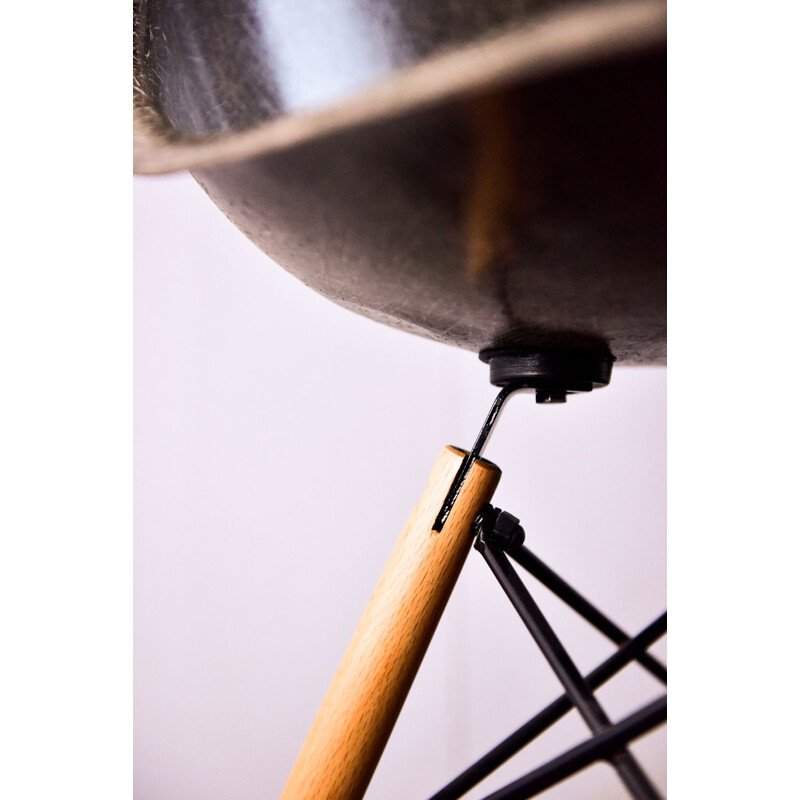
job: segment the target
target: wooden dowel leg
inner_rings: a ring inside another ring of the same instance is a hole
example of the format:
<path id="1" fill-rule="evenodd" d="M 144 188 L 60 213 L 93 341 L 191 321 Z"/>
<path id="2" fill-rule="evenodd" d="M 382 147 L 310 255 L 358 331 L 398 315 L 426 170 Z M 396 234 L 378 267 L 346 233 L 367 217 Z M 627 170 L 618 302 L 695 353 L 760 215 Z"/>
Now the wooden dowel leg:
<path id="1" fill-rule="evenodd" d="M 448 446 L 438 457 L 422 497 L 414 509 L 394 549 L 338 669 L 284 789 L 281 800 L 360 800 L 364 795 L 470 548 L 472 523 L 478 511 L 491 499 L 500 477 L 500 470 L 488 461 L 476 460 L 441 533 L 433 533 L 431 527 L 466 452 Z"/>

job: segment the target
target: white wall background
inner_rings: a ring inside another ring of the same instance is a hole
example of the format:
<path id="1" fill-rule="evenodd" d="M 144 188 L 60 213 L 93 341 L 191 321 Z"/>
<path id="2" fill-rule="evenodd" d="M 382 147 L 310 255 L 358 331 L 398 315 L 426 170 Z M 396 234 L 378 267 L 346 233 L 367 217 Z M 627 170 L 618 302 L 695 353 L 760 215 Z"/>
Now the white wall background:
<path id="1" fill-rule="evenodd" d="M 268 260 L 225 219 L 188 175 L 135 180 L 135 318 L 134 759 L 136 800 L 276 799 L 353 629 L 438 452 L 446 444 L 470 446 L 495 393 L 477 356 L 389 329 L 344 310 L 318 296 Z M 536 406 L 529 394 L 513 398 L 485 454 L 505 471 L 494 502 L 522 518 L 530 548 L 633 634 L 665 608 L 665 369 L 616 368 L 609 388 L 555 407 Z M 369 790 L 368 798 L 425 798 L 559 694 L 559 685 L 480 558 L 472 554 Z M 583 672 L 611 654 L 614 647 L 545 590 L 528 584 Z M 468 796 L 481 797 L 587 735 L 574 712 Z M 660 685 L 634 665 L 601 690 L 599 697 L 615 720 L 659 695 Z M 612 798 L 624 795 L 611 769 L 600 764 L 550 792 L 547 797 Z M 662 729 L 632 747 L 660 788 L 665 789 L 665 733 Z M 664 640 L 653 651 L 666 657 Z"/>

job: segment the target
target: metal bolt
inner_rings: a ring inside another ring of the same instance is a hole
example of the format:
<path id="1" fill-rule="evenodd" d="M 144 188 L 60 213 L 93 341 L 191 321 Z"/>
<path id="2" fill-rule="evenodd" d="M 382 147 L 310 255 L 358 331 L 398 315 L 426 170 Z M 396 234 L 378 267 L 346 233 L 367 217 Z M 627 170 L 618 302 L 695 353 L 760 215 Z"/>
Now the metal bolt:
<path id="1" fill-rule="evenodd" d="M 492 535 L 495 540 L 504 550 L 515 549 L 519 547 L 523 544 L 525 537 L 525 533 L 518 518 L 507 512 L 501 510 L 495 521 L 492 531 Z"/>
<path id="2" fill-rule="evenodd" d="M 478 536 L 482 535 L 491 539 L 504 550 L 516 549 L 524 543 L 525 533 L 518 518 L 507 512 L 488 505 L 480 511 L 473 524 L 473 528 Z"/>
<path id="3" fill-rule="evenodd" d="M 559 389 L 538 388 L 536 391 L 536 404 L 548 404 L 565 403 L 567 398 L 566 395 L 566 391 Z"/>

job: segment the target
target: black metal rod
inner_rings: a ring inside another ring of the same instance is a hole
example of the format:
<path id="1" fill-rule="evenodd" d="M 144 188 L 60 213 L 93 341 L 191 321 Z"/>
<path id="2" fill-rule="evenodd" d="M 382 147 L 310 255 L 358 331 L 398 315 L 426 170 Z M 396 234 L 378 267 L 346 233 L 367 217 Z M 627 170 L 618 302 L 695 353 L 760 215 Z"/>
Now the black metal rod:
<path id="1" fill-rule="evenodd" d="M 574 707 L 570 698 L 564 694 L 515 731 L 430 798 L 430 800 L 456 800 L 464 795 L 515 754 L 563 717 Z M 596 668 L 587 676 L 586 681 L 592 690 L 597 689 L 631 662 L 642 652 L 667 631 L 667 616 L 665 612 Z"/>
<path id="2" fill-rule="evenodd" d="M 476 542 L 476 547 L 485 559 L 545 657 L 564 687 L 566 692 L 593 734 L 598 734 L 612 726 L 609 718 L 542 613 L 503 552 L 496 548 L 481 535 Z M 659 795 L 637 762 L 627 750 L 622 749 L 610 757 L 611 763 L 632 796 L 638 800 L 657 800 Z"/>
<path id="3" fill-rule="evenodd" d="M 475 442 L 472 449 L 464 459 L 456 474 L 434 523 L 433 530 L 437 532 L 441 532 L 460 492 L 470 468 L 477 458 L 479 458 L 507 398 L 516 391 L 529 387 L 528 381 L 523 380 L 511 382 L 502 387 L 493 403 Z"/>
<path id="4" fill-rule="evenodd" d="M 638 736 L 642 735 L 666 720 L 667 714 L 667 698 L 664 696 L 588 740 L 522 777 L 505 787 L 487 796 L 483 800 L 525 800 L 549 788 L 598 760 L 607 758 Z"/>
<path id="5" fill-rule="evenodd" d="M 618 645 L 623 645 L 631 638 L 611 620 L 586 599 L 527 548 L 525 546 L 508 551 L 508 555 L 535 577 L 563 601 L 612 641 Z M 662 663 L 648 653 L 639 653 L 635 659 L 656 678 L 666 685 L 667 681 L 667 669 Z"/>

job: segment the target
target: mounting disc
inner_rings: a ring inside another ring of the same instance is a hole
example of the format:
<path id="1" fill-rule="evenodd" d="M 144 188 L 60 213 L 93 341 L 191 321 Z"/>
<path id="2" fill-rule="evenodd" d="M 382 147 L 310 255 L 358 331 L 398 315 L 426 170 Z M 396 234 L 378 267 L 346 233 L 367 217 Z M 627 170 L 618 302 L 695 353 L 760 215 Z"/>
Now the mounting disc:
<path id="1" fill-rule="evenodd" d="M 504 386 L 512 382 L 523 381 L 536 390 L 536 403 L 564 403 L 568 394 L 591 391 L 609 384 L 614 357 L 607 353 L 580 351 L 561 351 L 485 350 L 480 353 L 480 359 L 490 365 L 490 382 L 496 386 Z"/>

